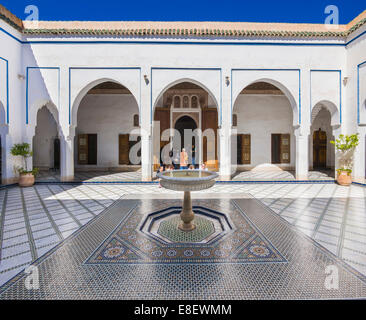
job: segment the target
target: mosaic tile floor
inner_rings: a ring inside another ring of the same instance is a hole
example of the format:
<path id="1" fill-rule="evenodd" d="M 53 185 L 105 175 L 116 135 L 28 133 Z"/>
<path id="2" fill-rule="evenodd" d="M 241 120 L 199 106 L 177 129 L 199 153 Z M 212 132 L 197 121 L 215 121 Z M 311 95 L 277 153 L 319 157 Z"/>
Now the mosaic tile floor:
<path id="1" fill-rule="evenodd" d="M 141 169 L 134 171 L 119 172 L 103 171 L 76 171 L 75 174 L 74 181 L 81 182 L 79 181 L 90 182 L 100 182 L 123 181 L 129 182 L 136 181 L 141 181 Z M 59 171 L 55 171 L 49 170 L 51 171 L 42 171 L 37 175 L 36 180 L 40 182 L 56 182 L 60 181 L 60 175 Z"/>
<path id="2" fill-rule="evenodd" d="M 232 232 L 220 234 L 208 243 L 187 242 L 183 230 L 180 238 L 176 235 L 174 243 L 164 243 L 152 235 L 148 237 L 146 233 L 141 233 L 139 226 L 142 222 L 145 215 L 152 212 L 144 212 L 143 203 L 139 203 L 122 221 L 115 230 L 97 249 L 87 260 L 85 264 L 146 263 L 156 264 L 161 263 L 233 263 L 282 262 L 287 261 L 281 255 L 250 221 L 235 203 L 228 200 L 196 200 L 193 210 L 202 214 L 206 213 L 214 213 L 219 207 L 224 209 L 232 224 Z M 172 214 L 180 212 L 181 200 L 162 200 L 158 201 L 152 201 L 150 210 L 158 211 L 174 209 Z M 211 233 L 207 233 L 194 240 L 202 240 L 209 237 Z M 202 225 L 198 224 L 193 234 L 199 232 Z M 176 229 L 177 225 L 170 225 L 170 230 Z M 170 220 L 169 216 L 165 222 Z"/>
<path id="3" fill-rule="evenodd" d="M 287 260 L 282 262 L 232 263 L 170 263 L 169 259 L 161 259 L 161 263 L 152 264 L 138 263 L 117 264 L 113 263 L 86 264 L 88 260 L 105 243 L 121 230 L 132 230 L 136 227 L 130 222 L 124 223 L 130 218 L 137 220 L 138 215 L 144 215 L 162 206 L 162 200 L 149 199 L 144 195 L 141 200 L 134 200 L 135 196 L 115 202 L 112 206 L 82 228 L 57 247 L 32 264 L 38 268 L 40 276 L 40 288 L 36 290 L 27 290 L 24 285 L 25 277 L 23 272 L 0 288 L 0 299 L 159 299 L 315 299 L 350 298 L 366 297 L 366 278 L 313 240 L 300 232 L 293 226 L 250 196 L 241 193 L 240 198 L 198 200 L 193 200 L 193 206 L 197 203 L 206 206 L 209 202 L 222 212 L 229 210 L 231 205 L 235 205 L 244 218 L 241 223 L 247 223 L 265 241 Z M 337 267 L 339 277 L 339 288 L 331 291 L 325 287 L 326 271 L 327 266 Z M 177 200 L 166 200 L 165 205 L 174 206 Z"/>
<path id="4" fill-rule="evenodd" d="M 125 185 L 113 185 L 103 184 L 71 186 L 73 185 L 38 185 L 32 188 L 20 189 L 16 187 L 0 190 L 0 286 L 21 271 L 33 261 L 51 249 L 94 217 L 98 215 L 122 195 L 135 194 L 152 194 L 156 196 L 168 194 L 178 196 L 176 192 L 164 190 L 156 185 L 129 184 Z M 366 275 L 366 188 L 354 185 L 349 188 L 330 183 L 290 184 L 281 183 L 271 184 L 256 183 L 252 184 L 229 184 L 219 183 L 202 195 L 206 197 L 214 196 L 233 195 L 240 193 L 249 193 L 255 197 L 293 225 L 298 230 L 315 240 L 355 269 Z M 194 197 L 201 194 L 194 193 Z"/>
<path id="5" fill-rule="evenodd" d="M 250 171 L 238 172 L 233 176 L 232 180 L 235 181 L 294 181 L 296 180 L 294 171 L 290 171 L 272 170 L 268 171 L 264 170 L 265 171 Z M 308 175 L 308 180 L 318 180 L 322 181 L 327 180 L 331 181 L 334 180 L 334 172 L 327 170 L 322 171 L 310 171 Z"/>
<path id="6" fill-rule="evenodd" d="M 126 172 L 82 171 L 76 171 L 74 181 L 79 182 L 110 182 L 117 181 L 134 182 L 141 181 L 141 169 Z M 295 171 L 283 171 L 275 170 L 273 171 L 248 171 L 235 173 L 231 180 L 235 181 L 295 181 Z M 309 180 L 330 181 L 334 180 L 334 173 L 326 170 L 324 171 L 310 171 L 308 177 Z M 59 172 L 50 170 L 51 171 L 41 171 L 36 179 L 39 182 L 56 182 L 60 181 L 60 176 Z"/>

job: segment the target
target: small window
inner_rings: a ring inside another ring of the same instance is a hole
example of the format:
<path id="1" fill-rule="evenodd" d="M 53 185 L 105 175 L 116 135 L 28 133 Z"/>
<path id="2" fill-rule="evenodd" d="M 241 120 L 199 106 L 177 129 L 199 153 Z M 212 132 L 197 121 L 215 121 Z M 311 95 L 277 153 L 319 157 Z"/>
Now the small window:
<path id="1" fill-rule="evenodd" d="M 232 126 L 236 127 L 237 125 L 237 115 L 235 114 L 233 114 L 232 119 Z"/>
<path id="2" fill-rule="evenodd" d="M 189 108 L 189 97 L 188 96 L 184 96 L 183 99 L 183 108 Z"/>
<path id="3" fill-rule="evenodd" d="M 180 108 L 181 100 L 179 96 L 175 96 L 174 99 L 174 108 Z"/>
<path id="4" fill-rule="evenodd" d="M 139 115 L 137 114 L 135 115 L 134 115 L 133 119 L 133 123 L 134 127 L 139 127 Z"/>
<path id="5" fill-rule="evenodd" d="M 197 96 L 192 96 L 191 101 L 191 107 L 194 108 L 198 108 L 198 100 Z"/>

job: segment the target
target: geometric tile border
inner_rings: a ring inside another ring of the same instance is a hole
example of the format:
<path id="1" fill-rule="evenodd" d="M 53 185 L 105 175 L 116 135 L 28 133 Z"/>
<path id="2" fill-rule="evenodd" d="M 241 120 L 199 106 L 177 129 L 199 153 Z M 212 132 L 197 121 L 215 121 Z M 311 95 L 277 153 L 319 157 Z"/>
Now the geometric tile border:
<path id="1" fill-rule="evenodd" d="M 278 251 L 260 232 L 247 218 L 244 212 L 237 209 L 230 200 L 227 204 L 226 213 L 233 224 L 233 230 L 222 237 L 215 238 L 215 240 L 208 243 L 186 243 L 182 242 L 178 243 L 164 243 L 146 235 L 145 233 L 140 232 L 140 226 L 144 219 L 142 218 L 150 212 L 143 212 L 140 205 L 130 212 L 110 235 L 93 253 L 84 264 L 130 264 L 128 263 L 151 264 L 192 263 L 241 263 L 239 264 L 252 263 L 285 262 L 287 261 Z M 212 200 L 210 201 L 204 201 L 205 205 L 192 206 L 194 211 L 198 211 L 198 207 L 203 212 L 215 212 L 214 209 L 219 207 L 219 200 Z M 167 206 L 165 210 L 169 211 L 173 207 Z M 174 204 L 180 203 L 175 200 L 169 203 Z M 159 211 L 163 216 L 165 211 Z M 182 211 L 179 206 L 177 212 Z"/>

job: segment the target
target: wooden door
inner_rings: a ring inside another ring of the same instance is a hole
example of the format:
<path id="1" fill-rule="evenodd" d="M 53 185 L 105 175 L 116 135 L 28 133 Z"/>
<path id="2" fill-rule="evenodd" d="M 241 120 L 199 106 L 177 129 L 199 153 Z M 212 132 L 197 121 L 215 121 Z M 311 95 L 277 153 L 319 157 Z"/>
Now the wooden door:
<path id="1" fill-rule="evenodd" d="M 137 144 L 141 142 L 141 136 L 137 136 L 137 140 L 130 140 L 130 136 L 129 139 L 129 151 Z M 137 157 L 139 157 L 140 159 L 139 163 L 131 163 L 131 159 L 129 157 L 129 164 L 137 165 L 141 165 L 141 144 L 140 143 L 140 147 L 138 151 L 137 152 Z M 133 155 L 132 157 L 134 157 Z M 133 159 L 132 161 L 134 161 Z"/>
<path id="2" fill-rule="evenodd" d="M 218 167 L 217 152 L 218 154 L 217 145 L 217 136 L 218 120 L 218 116 L 216 108 L 208 108 L 202 110 L 202 130 L 203 134 L 206 129 L 213 129 L 215 137 L 214 141 L 210 141 L 206 137 L 203 137 L 203 145 L 202 149 L 203 153 L 203 162 L 212 166 Z M 213 154 L 214 159 L 208 159 L 208 154 L 212 154 L 214 150 L 214 156 Z"/>
<path id="3" fill-rule="evenodd" d="M 314 132 L 313 137 L 313 167 L 316 168 L 326 168 L 327 146 L 327 137 L 326 132 L 323 131 L 319 129 L 319 130 Z"/>
<path id="4" fill-rule="evenodd" d="M 290 163 L 291 159 L 290 150 L 291 152 L 291 145 L 290 134 L 272 134 L 271 137 L 271 150 L 272 164 Z"/>
<path id="5" fill-rule="evenodd" d="M 81 165 L 87 165 L 88 163 L 88 135 L 86 134 L 79 134 L 78 137 L 78 164 Z"/>
<path id="6" fill-rule="evenodd" d="M 281 163 L 290 163 L 290 134 L 283 134 L 281 135 L 280 152 L 280 159 Z"/>
<path id="7" fill-rule="evenodd" d="M 251 135 L 249 134 L 243 134 L 242 137 L 242 164 L 250 164 L 251 162 Z"/>
<path id="8" fill-rule="evenodd" d="M 170 108 L 156 108 L 154 116 L 154 121 L 159 121 L 160 123 L 160 133 L 159 137 L 160 145 L 159 143 L 160 149 L 156 150 L 154 154 L 159 154 L 159 159 L 155 159 L 155 156 L 154 159 L 154 169 L 152 170 L 156 171 L 160 166 L 161 160 L 161 151 L 164 147 L 166 145 L 171 142 L 167 141 L 163 141 L 161 140 L 161 136 L 162 134 L 165 130 L 170 128 Z"/>
<path id="9" fill-rule="evenodd" d="M 237 136 L 237 144 L 238 142 L 237 149 L 237 163 L 240 164 L 250 164 L 251 162 L 251 135 L 249 134 L 240 134 L 238 135 Z"/>
<path id="10" fill-rule="evenodd" d="M 122 165 L 128 165 L 129 163 L 129 134 L 120 134 L 119 137 L 119 164 Z"/>

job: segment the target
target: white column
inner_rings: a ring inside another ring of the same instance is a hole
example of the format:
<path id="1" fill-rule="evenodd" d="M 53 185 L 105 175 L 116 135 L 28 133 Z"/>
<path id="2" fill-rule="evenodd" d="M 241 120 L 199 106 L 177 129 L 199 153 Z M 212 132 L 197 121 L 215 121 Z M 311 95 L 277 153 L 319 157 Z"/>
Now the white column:
<path id="1" fill-rule="evenodd" d="M 222 180 L 226 181 L 231 179 L 231 134 L 230 130 L 231 129 L 226 126 L 220 129 L 219 130 L 219 135 L 220 139 L 219 144 L 220 148 L 219 157 L 219 162 L 220 168 L 219 172 L 221 181 Z"/>
<path id="2" fill-rule="evenodd" d="M 74 137 L 69 137 L 65 139 L 60 139 L 61 159 L 61 168 L 60 177 L 61 181 L 72 181 L 74 178 Z"/>
<path id="3" fill-rule="evenodd" d="M 151 116 L 153 117 L 151 106 L 152 106 L 150 90 L 151 82 L 150 66 L 144 66 L 141 71 L 141 77 L 140 81 L 141 85 L 140 114 L 141 138 L 141 157 L 142 181 L 152 181 L 152 127 Z M 148 80 L 146 82 L 143 75 L 146 75 Z"/>
<path id="4" fill-rule="evenodd" d="M 69 71 L 67 67 L 62 67 L 60 71 L 60 94 L 59 117 L 59 129 L 58 129 L 60 141 L 60 181 L 72 181 L 74 178 L 74 145 L 75 129 L 78 123 L 73 123 L 74 119 L 73 120 L 71 116 L 71 124 L 69 121 L 69 94 L 70 96 L 69 87 Z M 72 110 L 70 110 L 71 114 L 72 116 Z"/>
<path id="5" fill-rule="evenodd" d="M 151 136 L 149 133 L 144 130 L 143 131 L 141 135 L 141 157 L 142 177 L 142 181 L 151 181 L 152 179 L 152 166 L 151 147 L 152 143 Z"/>
<path id="6" fill-rule="evenodd" d="M 305 128 L 301 126 L 295 129 L 296 143 L 296 180 L 308 180 L 309 162 L 309 128 Z"/>
<path id="7" fill-rule="evenodd" d="M 365 140 L 366 134 L 366 127 L 364 126 L 359 126 L 358 130 L 359 136 L 359 144 L 355 150 L 354 157 L 353 174 L 353 180 L 361 182 L 365 182 L 366 168 L 366 144 Z"/>
<path id="8" fill-rule="evenodd" d="M 226 80 L 226 77 L 230 75 L 231 71 L 225 68 L 223 70 L 221 82 L 222 90 L 222 96 L 221 115 L 218 109 L 218 115 L 219 119 L 221 118 L 221 127 L 218 131 L 219 141 L 218 140 L 219 150 L 219 174 L 221 180 L 231 180 L 232 171 L 231 169 L 232 165 L 231 156 L 231 105 L 231 83 L 232 79 Z"/>
<path id="9" fill-rule="evenodd" d="M 14 166 L 21 166 L 23 165 L 21 160 L 20 157 L 13 157 L 10 153 L 10 152 L 12 145 L 12 139 L 10 134 L 5 134 L 5 133 L 1 135 L 2 151 L 2 184 L 9 184 L 16 183 L 18 180 L 18 174 L 14 172 Z"/>
<path id="10" fill-rule="evenodd" d="M 60 144 L 61 158 L 60 173 L 60 177 L 61 181 L 72 181 L 74 178 L 74 132 L 71 132 L 71 133 L 65 136 L 60 135 Z"/>

